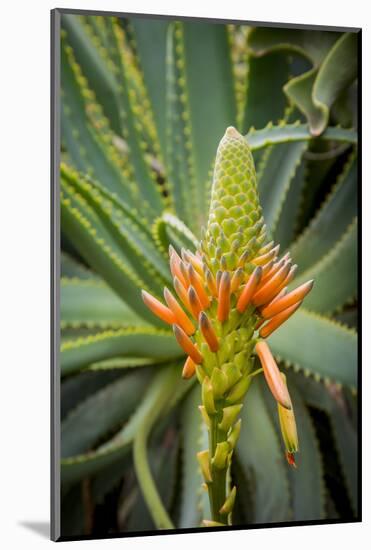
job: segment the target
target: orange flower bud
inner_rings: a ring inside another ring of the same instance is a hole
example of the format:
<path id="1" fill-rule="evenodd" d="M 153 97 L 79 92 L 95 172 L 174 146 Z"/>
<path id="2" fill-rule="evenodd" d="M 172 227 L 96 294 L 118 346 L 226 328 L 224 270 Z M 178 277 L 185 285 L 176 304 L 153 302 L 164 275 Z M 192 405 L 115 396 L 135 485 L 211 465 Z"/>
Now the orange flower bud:
<path id="1" fill-rule="evenodd" d="M 270 261 L 271 260 L 276 258 L 278 254 L 280 246 L 281 245 L 277 245 L 277 246 L 264 254 L 260 256 L 253 259 L 252 262 L 256 265 L 264 265 Z"/>
<path id="2" fill-rule="evenodd" d="M 189 300 L 186 288 L 183 285 L 177 277 L 174 277 L 173 283 L 174 285 L 175 291 L 185 307 L 186 307 L 188 311 L 192 313 L 192 309 Z"/>
<path id="3" fill-rule="evenodd" d="M 204 311 L 201 311 L 199 317 L 199 323 L 201 332 L 207 343 L 209 347 L 212 352 L 216 352 L 219 348 L 219 344 L 217 336 L 207 316 Z"/>
<path id="4" fill-rule="evenodd" d="M 277 273 L 264 284 L 254 295 L 252 301 L 255 306 L 259 306 L 271 300 L 275 295 L 279 291 L 278 288 L 285 280 L 289 272 L 291 267 L 290 263 L 286 263 L 279 269 Z"/>
<path id="5" fill-rule="evenodd" d="M 243 313 L 250 302 L 253 295 L 260 281 L 262 272 L 262 268 L 259 266 L 257 266 L 251 275 L 242 292 L 238 300 L 236 307 L 239 313 Z"/>
<path id="6" fill-rule="evenodd" d="M 195 373 L 196 368 L 196 364 L 194 362 L 191 357 L 187 357 L 182 372 L 182 376 L 184 379 L 188 379 L 192 377 Z"/>
<path id="7" fill-rule="evenodd" d="M 176 323 L 180 325 L 186 333 L 188 335 L 193 335 L 196 329 L 193 324 L 185 313 L 184 311 L 172 294 L 166 287 L 164 290 L 164 296 L 167 304 L 170 309 L 173 313 L 176 319 Z"/>
<path id="8" fill-rule="evenodd" d="M 180 346 L 186 354 L 190 356 L 194 363 L 198 364 L 202 363 L 202 356 L 195 345 L 192 341 L 186 334 L 181 327 L 175 324 L 174 323 L 173 328 L 174 334 Z"/>
<path id="9" fill-rule="evenodd" d="M 172 311 L 158 300 L 146 291 L 142 290 L 142 297 L 143 301 L 148 308 L 158 317 L 163 321 L 168 324 L 174 324 L 176 321 L 175 317 Z"/>
<path id="10" fill-rule="evenodd" d="M 206 280 L 207 285 L 210 292 L 216 299 L 218 295 L 218 293 L 215 279 L 210 270 L 207 269 L 205 274 Z"/>
<path id="11" fill-rule="evenodd" d="M 285 260 L 283 258 L 277 262 L 273 264 L 270 270 L 263 273 L 261 281 L 260 286 L 261 287 L 278 272 L 279 269 L 285 264 Z"/>
<path id="12" fill-rule="evenodd" d="M 231 280 L 231 293 L 233 293 L 237 291 L 241 284 L 243 280 L 244 274 L 244 272 L 242 268 L 238 268 L 234 273 Z"/>
<path id="13" fill-rule="evenodd" d="M 217 316 L 219 321 L 222 322 L 226 321 L 228 319 L 230 308 L 230 292 L 231 280 L 229 272 L 224 271 L 221 277 L 220 282 L 219 288 L 218 303 Z"/>
<path id="14" fill-rule="evenodd" d="M 315 281 L 311 280 L 306 282 L 284 296 L 271 303 L 262 309 L 261 312 L 264 318 L 270 318 L 275 315 L 276 315 L 290 306 L 298 302 L 303 300 L 304 298 L 309 292 L 313 286 L 314 282 Z"/>
<path id="15" fill-rule="evenodd" d="M 200 313 L 203 309 L 203 306 L 193 286 L 190 286 L 188 290 L 188 297 L 192 312 L 196 320 L 197 319 L 198 319 Z"/>
<path id="16" fill-rule="evenodd" d="M 255 349 L 261 363 L 266 381 L 270 389 L 272 394 L 278 403 L 280 403 L 284 408 L 291 409 L 291 400 L 286 386 L 272 354 L 266 342 L 260 340 L 256 345 Z"/>
<path id="17" fill-rule="evenodd" d="M 171 254 L 170 259 L 170 268 L 173 278 L 177 277 L 184 287 L 186 288 L 188 287 L 188 283 L 181 269 L 182 260 L 180 258 L 175 251 Z"/>
<path id="18" fill-rule="evenodd" d="M 297 431 L 295 417 L 293 408 L 291 403 L 291 409 L 289 410 L 283 407 L 278 403 L 278 412 L 281 431 L 282 437 L 285 445 L 286 453 L 286 457 L 290 465 L 296 466 L 294 457 L 293 453 L 297 452 L 299 448 Z M 285 387 L 287 387 L 285 374 L 281 373 L 281 377 Z"/>
<path id="19" fill-rule="evenodd" d="M 272 317 L 270 321 L 263 327 L 261 329 L 259 333 L 260 337 L 266 338 L 269 336 L 280 326 L 291 316 L 292 316 L 302 303 L 302 301 L 300 301 L 295 304 L 285 309 L 276 315 Z"/>
<path id="20" fill-rule="evenodd" d="M 210 301 L 208 296 L 203 286 L 203 282 L 191 264 L 188 264 L 187 273 L 188 271 L 188 278 L 191 284 L 196 291 L 202 305 L 204 309 L 208 308 Z"/>

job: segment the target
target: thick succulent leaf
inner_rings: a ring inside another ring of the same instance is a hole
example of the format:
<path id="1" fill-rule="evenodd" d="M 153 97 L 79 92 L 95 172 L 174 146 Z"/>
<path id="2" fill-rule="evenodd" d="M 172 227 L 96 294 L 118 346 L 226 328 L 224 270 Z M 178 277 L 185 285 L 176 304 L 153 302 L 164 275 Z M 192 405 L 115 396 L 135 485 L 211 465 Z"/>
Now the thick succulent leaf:
<path id="1" fill-rule="evenodd" d="M 294 382 L 295 378 L 292 373 L 288 373 L 287 381 L 295 413 L 299 442 L 299 453 L 295 455 L 297 470 L 287 466 L 292 498 L 293 521 L 306 521 L 324 519 L 325 515 L 325 488 L 323 468 L 319 445 L 311 418 L 300 392 Z M 263 387 L 263 393 L 272 416 L 278 433 L 280 432 L 277 410 L 277 405 L 266 385 L 264 380 L 259 381 Z M 283 442 L 281 441 L 282 453 L 286 453 Z"/>
<path id="2" fill-rule="evenodd" d="M 138 403 L 138 407 L 132 416 L 121 430 L 111 439 L 93 451 L 67 458 L 61 459 L 61 479 L 63 484 L 70 484 L 75 483 L 83 478 L 91 476 L 122 459 L 126 456 L 130 449 L 134 438 L 142 424 L 148 419 L 148 413 L 152 408 L 155 402 L 157 403 L 163 394 L 163 387 L 168 379 L 172 379 L 174 384 L 178 373 L 178 366 L 171 365 L 160 369 L 152 383 L 148 387 L 142 398 Z"/>
<path id="3" fill-rule="evenodd" d="M 294 520 L 305 521 L 324 519 L 325 515 L 325 488 L 323 474 L 322 458 L 320 452 L 319 446 L 311 419 L 307 409 L 299 393 L 293 384 L 289 384 L 291 397 L 294 405 L 295 415 L 299 437 L 299 446 L 300 452 L 297 458 L 297 462 L 298 466 L 297 471 L 290 470 L 289 475 L 290 483 L 292 488 Z"/>
<path id="4" fill-rule="evenodd" d="M 61 386 L 60 403 L 61 401 L 61 416 L 62 420 L 66 416 L 68 412 L 75 408 L 79 403 L 81 401 L 87 398 L 92 394 L 103 388 L 104 386 L 117 380 L 123 373 L 117 372 L 101 372 L 97 373 L 83 372 L 62 381 Z"/>
<path id="5" fill-rule="evenodd" d="M 330 51 L 319 68 L 315 68 L 299 77 L 293 79 L 286 85 L 284 89 L 288 96 L 307 117 L 311 132 L 315 136 L 320 135 L 328 124 L 331 106 L 339 96 L 351 83 L 356 78 L 357 67 L 354 61 L 357 51 L 357 36 L 352 33 L 342 35 Z"/>
<path id="6" fill-rule="evenodd" d="M 196 191 L 196 204 L 199 204 L 201 219 L 196 228 L 198 232 L 202 222 L 207 218 L 205 184 L 208 178 L 208 174 L 213 162 L 217 146 L 227 127 L 236 124 L 236 105 L 230 47 L 226 26 L 222 25 L 190 21 L 184 24 L 184 40 L 186 91 L 189 95 L 190 118 L 192 133 L 192 141 L 194 149 L 195 173 L 197 184 Z M 205 98 L 204 102 L 199 100 Z"/>
<path id="7" fill-rule="evenodd" d="M 258 179 L 258 184 L 259 194 L 263 210 L 265 221 L 272 235 L 274 235 L 285 201 L 288 192 L 303 154 L 307 147 L 307 142 L 297 142 L 293 143 L 282 144 L 271 147 L 267 150 L 259 166 Z"/>
<path id="8" fill-rule="evenodd" d="M 335 187 L 335 183 L 340 176 L 346 165 L 346 159 L 349 158 L 352 148 L 351 146 L 343 143 L 336 143 L 319 139 L 310 142 L 308 151 L 306 155 L 305 178 L 305 182 L 298 215 L 297 230 L 297 237 L 305 230 L 312 219 L 317 213 L 325 198 L 331 191 Z"/>
<path id="9" fill-rule="evenodd" d="M 257 27 L 252 30 L 248 38 L 248 46 L 251 52 L 257 56 L 262 56 L 267 54 L 272 51 L 285 51 L 290 54 L 296 54 L 304 57 L 308 59 L 317 67 L 324 58 L 326 54 L 335 42 L 341 35 L 340 33 L 329 31 L 298 30 L 282 28 Z"/>
<path id="10" fill-rule="evenodd" d="M 186 92 L 185 85 L 186 81 L 184 71 L 184 31 L 183 26 L 180 22 L 171 24 L 168 29 L 167 41 L 166 92 L 166 162 L 168 169 L 169 184 L 171 189 L 171 198 L 176 214 L 191 228 L 192 213 L 195 213 L 195 190 L 196 184 L 194 168 L 194 152 L 192 147 L 189 105 L 189 98 Z"/>
<path id="11" fill-rule="evenodd" d="M 61 278 L 61 329 L 82 327 L 95 328 L 115 328 L 143 325 L 143 320 L 136 315 L 104 282 L 99 279 L 81 279 L 75 277 L 73 278 Z"/>
<path id="12" fill-rule="evenodd" d="M 161 358 L 146 357 L 138 356 L 132 356 L 130 357 L 115 357 L 111 359 L 107 359 L 102 361 L 95 362 L 90 365 L 87 370 L 90 371 L 108 371 L 124 369 L 129 369 L 138 367 L 153 366 L 158 365 L 164 362 Z"/>
<path id="13" fill-rule="evenodd" d="M 348 302 L 353 300 L 357 294 L 357 220 L 354 221 L 339 241 L 328 254 L 310 268 L 295 279 L 295 284 L 300 284 L 309 279 L 314 279 L 315 283 L 314 287 L 308 296 L 305 301 L 305 305 L 308 309 L 322 313 L 329 314 L 339 309 Z"/>
<path id="14" fill-rule="evenodd" d="M 287 58 L 280 53 L 275 53 L 259 58 L 249 55 L 248 64 L 247 87 L 244 114 L 244 118 L 242 124 L 242 132 L 247 133 L 251 127 L 259 128 L 263 128 L 270 122 L 277 123 L 284 118 L 284 113 L 287 103 L 287 99 L 282 89 L 289 76 L 289 64 Z M 269 95 L 266 90 L 270 90 Z"/>
<path id="15" fill-rule="evenodd" d="M 91 89 L 94 90 L 96 97 L 109 121 L 113 130 L 118 134 L 120 133 L 119 112 L 119 106 L 115 80 L 107 62 L 107 56 L 106 51 L 102 42 L 102 37 L 98 34 L 98 29 L 101 25 L 102 17 L 87 16 L 80 16 L 73 14 L 62 14 L 62 27 L 66 32 L 67 43 L 72 47 L 76 60 L 81 67 Z"/>
<path id="16" fill-rule="evenodd" d="M 352 305 L 349 307 L 347 307 L 342 311 L 334 315 L 334 319 L 340 323 L 345 325 L 357 331 L 358 331 L 359 316 L 358 311 L 357 305 Z"/>
<path id="17" fill-rule="evenodd" d="M 313 135 L 320 135 L 326 127 L 329 119 L 330 108 L 334 102 L 356 77 L 357 65 L 353 62 L 357 52 L 357 36 L 354 32 L 341 34 L 332 32 L 277 29 L 269 29 L 259 28 L 254 30 L 249 34 L 248 45 L 255 56 L 264 56 L 278 51 L 296 54 L 308 59 L 313 63 L 313 68 L 293 78 L 284 86 L 284 90 L 289 98 L 304 114 L 309 122 L 310 130 Z"/>
<path id="18" fill-rule="evenodd" d="M 118 428 L 129 418 L 137 406 L 138 396 L 143 394 L 150 378 L 149 370 L 140 369 L 135 372 L 131 372 L 103 388 L 79 403 L 77 407 L 71 411 L 61 424 L 61 454 L 63 458 L 83 453 L 96 445 L 100 438 Z"/>
<path id="19" fill-rule="evenodd" d="M 106 331 L 97 335 L 66 342 L 61 347 L 60 361 L 62 375 L 70 374 L 87 367 L 92 363 L 119 356 L 133 356 L 159 358 L 164 360 L 179 357 L 183 355 L 172 333 L 167 331 L 146 327 L 137 327 L 130 329 L 124 329 L 113 331 Z"/>
<path id="20" fill-rule="evenodd" d="M 298 121 L 297 123 L 289 124 L 283 122 L 275 126 L 270 124 L 260 130 L 251 129 L 245 137 L 252 151 L 258 150 L 270 145 L 295 141 L 306 141 L 314 138 L 310 133 L 306 124 L 302 124 Z M 337 142 L 341 142 L 357 144 L 357 134 L 354 130 L 335 127 L 328 127 L 321 136 L 321 139 L 331 140 Z"/>
<path id="21" fill-rule="evenodd" d="M 347 417 L 344 421 L 344 412 L 338 404 L 334 403 L 331 410 L 330 419 L 340 460 L 341 465 L 346 482 L 347 489 L 350 497 L 354 513 L 357 515 L 358 507 L 358 476 L 357 453 L 357 432 Z"/>
<path id="22" fill-rule="evenodd" d="M 168 258 L 168 253 L 169 245 L 172 245 L 175 249 L 179 250 L 183 247 L 187 249 L 194 250 L 198 247 L 198 241 L 194 235 L 186 225 L 178 218 L 172 214 L 168 213 L 165 213 L 155 221 L 152 227 L 152 235 L 158 247 L 163 253 L 164 257 Z"/>
<path id="23" fill-rule="evenodd" d="M 253 383 L 246 396 L 241 415 L 242 421 L 240 438 L 237 447 L 238 459 L 245 472 L 246 477 L 255 489 L 254 504 L 254 523 L 264 523 L 290 520 L 290 496 L 287 472 L 287 467 L 275 427 L 271 416 L 268 410 L 258 383 Z"/>
<path id="24" fill-rule="evenodd" d="M 305 184 L 305 163 L 303 160 L 299 165 L 296 171 L 289 188 L 273 235 L 275 241 L 280 244 L 282 251 L 286 250 L 290 245 L 294 239 L 296 233 L 302 195 Z"/>
<path id="25" fill-rule="evenodd" d="M 169 168 L 169 176 L 176 214 L 197 232 L 205 220 L 207 197 L 205 188 L 217 145 L 227 126 L 235 125 L 236 111 L 234 90 L 230 55 L 226 28 L 220 25 L 175 22 L 169 26 L 167 48 L 167 164 Z M 199 97 L 208 97 L 207 101 L 200 102 Z"/>
<path id="26" fill-rule="evenodd" d="M 81 204 L 74 204 L 73 197 L 61 195 L 61 216 L 63 231 L 73 239 L 86 262 L 94 268 L 117 294 L 140 316 L 159 326 L 160 324 L 144 305 L 140 295 L 140 289 L 148 289 L 147 285 L 136 276 L 123 260 L 122 253 L 117 250 L 111 237 L 106 235 L 103 227 L 94 220 L 89 219 L 87 211 L 81 212 Z"/>
<path id="27" fill-rule="evenodd" d="M 83 280 L 90 279 L 94 279 L 99 281 L 99 277 L 84 265 L 78 261 L 73 257 L 67 253 L 62 251 L 61 254 L 61 277 L 70 278 L 77 278 Z"/>
<path id="28" fill-rule="evenodd" d="M 357 213 L 357 161 L 355 156 L 352 156 L 346 165 L 336 184 L 306 229 L 300 236 L 290 249 L 293 259 L 300 267 L 301 272 L 309 268 L 332 250 L 353 220 Z"/>
<path id="29" fill-rule="evenodd" d="M 197 383 L 186 399 L 182 408 L 181 418 L 182 430 L 182 471 L 180 497 L 179 528 L 189 528 L 201 525 L 202 520 L 209 518 L 210 513 L 207 493 L 202 488 L 203 479 L 196 456 L 197 452 L 208 448 L 207 435 L 204 424 L 197 406 L 201 403 L 200 387 Z"/>
<path id="30" fill-rule="evenodd" d="M 120 117 L 123 136 L 127 146 L 128 161 L 126 168 L 130 174 L 130 178 L 135 181 L 137 188 L 140 193 L 142 201 L 142 206 L 154 215 L 160 213 L 165 204 L 160 187 L 156 181 L 156 174 L 152 168 L 148 154 L 149 146 L 146 142 L 146 131 L 143 122 L 146 116 L 146 110 L 151 109 L 149 104 L 134 85 L 134 76 L 132 70 L 133 53 L 129 51 L 128 39 L 120 23 L 119 19 L 111 17 L 105 18 L 108 43 L 108 49 L 111 60 L 115 68 L 114 74 L 116 79 L 118 97 L 120 106 Z M 158 152 L 155 138 L 151 146 L 156 148 Z"/>
<path id="31" fill-rule="evenodd" d="M 158 131 L 162 151 L 165 151 L 166 104 L 166 38 L 169 22 L 164 20 L 146 19 L 132 17 L 131 22 L 134 32 L 135 42 L 140 65 L 144 76 L 144 80 L 152 106 L 155 121 Z"/>
<path id="32" fill-rule="evenodd" d="M 327 386 L 317 383 L 311 379 L 305 378 L 299 374 L 295 374 L 294 379 L 305 401 L 311 406 L 321 409 L 326 412 L 329 416 L 334 438 L 347 488 L 355 514 L 357 514 L 358 502 L 358 469 L 357 454 L 358 450 L 357 435 L 357 427 L 353 425 L 344 395 L 333 385 Z"/>
<path id="33" fill-rule="evenodd" d="M 101 110 L 94 97 L 74 58 L 72 49 L 66 44 L 62 34 L 61 61 L 61 86 L 62 106 L 61 113 L 62 141 L 67 150 L 68 156 L 73 162 L 75 167 L 85 173 L 90 175 L 103 182 L 107 188 L 118 195 L 130 206 L 135 206 L 135 192 L 132 184 L 124 173 L 124 165 L 122 159 L 113 143 L 113 138 L 101 114 Z"/>
<path id="34" fill-rule="evenodd" d="M 93 183 L 62 165 L 62 180 L 68 182 L 75 192 L 81 195 L 99 220 L 111 239 L 124 257 L 126 262 L 139 277 L 153 290 L 160 293 L 164 285 L 170 281 L 168 267 L 156 248 L 152 238 L 139 220 L 139 212 L 132 212 L 122 204 L 109 195 L 98 183 Z"/>
<path id="35" fill-rule="evenodd" d="M 327 125 L 332 104 L 357 76 L 357 65 L 354 61 L 357 55 L 357 33 L 344 33 L 334 45 L 328 53 L 317 72 L 314 79 L 310 78 L 307 79 L 308 101 L 299 105 L 292 81 L 284 88 L 289 97 L 297 103 L 307 117 L 311 128 L 312 135 L 320 135 Z"/>
<path id="36" fill-rule="evenodd" d="M 357 336 L 355 332 L 326 318 L 307 310 L 302 307 L 287 322 L 274 332 L 269 339 L 269 343 L 275 355 L 293 366 L 317 377 L 329 379 L 353 387 L 357 387 Z"/>

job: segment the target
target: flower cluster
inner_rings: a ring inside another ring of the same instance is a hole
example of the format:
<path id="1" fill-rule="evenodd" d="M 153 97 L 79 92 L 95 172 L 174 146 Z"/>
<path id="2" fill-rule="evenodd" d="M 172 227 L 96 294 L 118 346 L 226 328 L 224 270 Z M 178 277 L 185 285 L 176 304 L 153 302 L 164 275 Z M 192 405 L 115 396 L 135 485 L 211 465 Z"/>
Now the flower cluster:
<path id="1" fill-rule="evenodd" d="M 258 195 L 255 170 L 251 152 L 244 138 L 233 128 L 228 128 L 219 146 L 216 159 L 208 224 L 196 252 L 182 249 L 179 254 L 173 247 L 169 247 L 170 265 L 175 293 L 165 287 L 164 296 L 166 305 L 143 290 L 143 300 L 154 314 L 173 327 L 175 338 L 187 356 L 183 370 L 183 377 L 187 379 L 196 374 L 202 388 L 202 402 L 200 410 L 210 434 L 210 449 L 199 453 L 198 457 L 210 498 L 213 524 L 224 524 L 233 507 L 236 489 L 232 488 L 227 496 L 225 489 L 227 472 L 240 431 L 239 413 L 243 405 L 243 399 L 255 375 L 263 371 L 267 383 L 277 403 L 282 434 L 289 463 L 295 465 L 294 453 L 298 450 L 298 441 L 292 404 L 284 375 L 280 371 L 265 340 L 297 310 L 314 283 L 310 281 L 289 292 L 288 287 L 294 277 L 298 266 L 292 264 L 289 252 L 279 257 L 279 246 L 268 239 Z M 255 366 L 258 357 L 261 367 Z"/>

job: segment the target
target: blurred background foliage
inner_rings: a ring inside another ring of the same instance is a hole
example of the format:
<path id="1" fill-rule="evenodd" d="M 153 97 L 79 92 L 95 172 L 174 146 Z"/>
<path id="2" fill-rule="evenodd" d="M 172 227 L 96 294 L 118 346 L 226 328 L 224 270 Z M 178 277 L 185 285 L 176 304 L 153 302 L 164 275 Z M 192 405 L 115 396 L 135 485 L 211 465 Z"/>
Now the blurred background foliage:
<path id="1" fill-rule="evenodd" d="M 286 371 L 297 417 L 300 445 L 297 471 L 288 470 L 277 428 L 274 401 L 257 379 L 249 393 L 243 411 L 242 432 L 232 476 L 239 488 L 233 524 L 331 519 L 351 520 L 357 517 L 357 170 L 356 141 L 357 101 L 357 33 L 300 30 L 160 19 L 62 15 L 61 60 L 61 363 L 62 535 L 68 537 L 156 529 L 149 505 L 142 496 L 141 485 L 150 480 L 177 528 L 197 527 L 207 514 L 207 496 L 199 490 L 202 482 L 195 456 L 205 436 L 197 406 L 200 401 L 199 388 L 179 376 L 184 359 L 169 330 L 164 330 L 142 304 L 140 289 L 145 288 L 157 296 L 168 282 L 167 245 L 194 247 L 207 214 L 213 161 L 218 143 L 228 125 L 235 125 L 246 137 L 254 153 L 265 218 L 273 239 L 289 250 L 300 268 L 294 284 L 314 277 L 316 284 L 301 310 L 270 339 L 272 349 Z"/>

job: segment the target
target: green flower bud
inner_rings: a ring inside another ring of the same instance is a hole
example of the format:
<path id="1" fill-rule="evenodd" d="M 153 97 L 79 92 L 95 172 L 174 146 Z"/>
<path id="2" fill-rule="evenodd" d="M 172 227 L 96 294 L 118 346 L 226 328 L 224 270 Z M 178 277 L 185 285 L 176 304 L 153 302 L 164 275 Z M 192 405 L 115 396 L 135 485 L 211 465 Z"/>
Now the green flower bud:
<path id="1" fill-rule="evenodd" d="M 235 421 L 242 408 L 243 404 L 237 404 L 239 405 L 234 405 L 226 407 L 223 408 L 223 416 L 221 421 L 218 425 L 219 429 L 225 432 L 227 432 Z"/>
<path id="2" fill-rule="evenodd" d="M 228 382 L 228 388 L 232 387 L 241 377 L 241 373 L 237 366 L 233 363 L 226 363 L 222 366 L 222 370 L 225 374 L 227 378 Z"/>
<path id="3" fill-rule="evenodd" d="M 202 383 L 202 400 L 206 410 L 209 415 L 212 415 L 216 413 L 216 410 L 214 400 L 214 396 L 213 387 L 209 378 L 206 375 Z"/>
<path id="4" fill-rule="evenodd" d="M 251 377 L 247 376 L 243 376 L 232 388 L 229 392 L 226 398 L 226 402 L 229 404 L 233 404 L 238 402 L 242 400 L 246 393 L 251 383 Z"/>
<path id="5" fill-rule="evenodd" d="M 224 503 L 220 510 L 219 511 L 220 514 L 228 514 L 232 512 L 236 496 L 236 486 L 234 486 Z"/>
<path id="6" fill-rule="evenodd" d="M 203 405 L 199 405 L 199 409 L 202 417 L 207 427 L 210 428 L 211 426 L 211 422 L 207 412 L 204 406 Z"/>
<path id="7" fill-rule="evenodd" d="M 222 397 L 226 390 L 228 386 L 228 378 L 222 370 L 218 368 L 214 368 L 212 374 L 211 378 L 211 382 L 214 394 L 214 399 L 218 399 Z"/>
<path id="8" fill-rule="evenodd" d="M 221 526 L 225 527 L 225 524 L 215 521 L 209 520 L 205 520 L 205 518 L 202 522 L 203 526 L 208 527 L 216 527 Z"/>
<path id="9" fill-rule="evenodd" d="M 232 429 L 230 435 L 229 435 L 227 440 L 231 448 L 234 449 L 238 440 L 240 434 L 241 428 L 241 419 L 239 419 L 235 424 Z"/>
<path id="10" fill-rule="evenodd" d="M 203 451 L 197 453 L 197 459 L 201 468 L 201 471 L 206 483 L 211 483 L 212 481 L 211 473 L 210 468 L 209 453 L 208 449 Z"/>
<path id="11" fill-rule="evenodd" d="M 217 444 L 216 449 L 214 456 L 212 460 L 212 466 L 213 466 L 218 469 L 222 469 L 226 468 L 228 461 L 228 457 L 230 450 L 229 444 L 225 441 Z"/>

